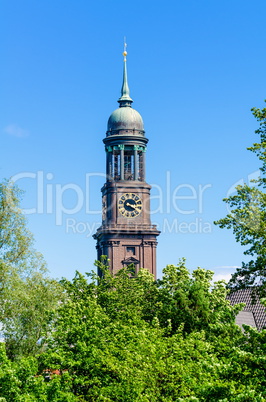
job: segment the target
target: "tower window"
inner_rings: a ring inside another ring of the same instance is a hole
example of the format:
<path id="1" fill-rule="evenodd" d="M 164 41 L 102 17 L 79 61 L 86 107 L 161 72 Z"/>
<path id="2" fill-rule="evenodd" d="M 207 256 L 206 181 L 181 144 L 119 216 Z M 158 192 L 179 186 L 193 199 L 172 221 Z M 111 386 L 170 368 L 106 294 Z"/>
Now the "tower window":
<path id="1" fill-rule="evenodd" d="M 114 179 L 115 180 L 119 180 L 120 178 L 120 155 L 119 151 L 113 151 L 112 160 L 112 176 Z"/>
<path id="2" fill-rule="evenodd" d="M 127 246 L 126 249 L 128 255 L 135 255 L 135 247 Z"/>
<path id="3" fill-rule="evenodd" d="M 134 176 L 134 151 L 130 151 L 132 150 L 128 151 L 125 151 L 124 158 L 124 170 L 125 180 L 133 180 Z"/>

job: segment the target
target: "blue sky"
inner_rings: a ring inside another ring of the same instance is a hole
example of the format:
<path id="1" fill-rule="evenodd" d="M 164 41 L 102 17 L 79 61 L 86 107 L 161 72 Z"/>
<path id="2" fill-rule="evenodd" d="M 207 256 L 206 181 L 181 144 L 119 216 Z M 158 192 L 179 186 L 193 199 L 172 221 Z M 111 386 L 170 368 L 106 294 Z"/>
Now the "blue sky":
<path id="1" fill-rule="evenodd" d="M 2 58 L 1 66 L 0 127 L 1 149 L 0 172 L 1 178 L 14 176 L 19 187 L 25 190 L 22 206 L 26 209 L 30 230 L 34 233 L 37 249 L 43 253 L 52 276 L 72 278 L 76 269 L 82 272 L 91 271 L 96 255 L 95 242 L 91 235 L 100 224 L 101 188 L 104 182 L 105 154 L 102 140 L 105 136 L 108 117 L 117 106 L 122 80 L 124 35 L 128 45 L 128 75 L 133 107 L 141 113 L 149 140 L 147 156 L 147 180 L 152 186 L 152 219 L 162 232 L 158 243 L 158 277 L 166 264 L 175 263 L 182 257 L 186 257 L 190 270 L 199 266 L 216 271 L 216 277 L 227 276 L 242 262 L 244 248 L 236 243 L 232 234 L 213 225 L 213 221 L 225 216 L 227 209 L 222 200 L 236 183 L 250 180 L 259 168 L 257 158 L 245 149 L 256 140 L 257 123 L 250 112 L 251 107 L 263 107 L 265 97 L 265 24 L 266 4 L 264 0 L 254 2 L 242 0 L 135 1 L 131 2 L 120 1 L 2 0 L 0 32 Z"/>

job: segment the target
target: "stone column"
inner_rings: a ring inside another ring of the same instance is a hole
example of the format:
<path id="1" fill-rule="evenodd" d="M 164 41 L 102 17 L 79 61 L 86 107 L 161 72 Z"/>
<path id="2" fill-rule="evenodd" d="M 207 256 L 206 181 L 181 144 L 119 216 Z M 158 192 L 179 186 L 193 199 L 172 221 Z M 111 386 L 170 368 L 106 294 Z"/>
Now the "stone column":
<path id="1" fill-rule="evenodd" d="M 146 177 L 146 148 L 145 148 L 142 153 L 143 163 L 143 181 L 147 180 L 145 179 Z"/>
<path id="2" fill-rule="evenodd" d="M 124 180 L 124 145 L 121 145 L 119 146 L 120 150 L 120 179 L 123 180 Z"/>
<path id="3" fill-rule="evenodd" d="M 138 180 L 138 172 L 139 168 L 138 157 L 138 146 L 134 146 L 134 179 L 135 181 Z"/>
<path id="4" fill-rule="evenodd" d="M 110 181 L 112 176 L 112 147 L 107 147 L 106 152 L 107 152 L 106 157 L 106 169 L 107 181 Z"/>

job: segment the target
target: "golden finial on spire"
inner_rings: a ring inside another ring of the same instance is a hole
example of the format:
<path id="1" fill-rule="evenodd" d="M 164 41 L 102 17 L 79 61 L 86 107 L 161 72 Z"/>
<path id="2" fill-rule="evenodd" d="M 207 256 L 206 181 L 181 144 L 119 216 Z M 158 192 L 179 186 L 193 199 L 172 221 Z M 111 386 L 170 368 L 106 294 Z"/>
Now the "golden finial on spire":
<path id="1" fill-rule="evenodd" d="M 124 37 L 124 50 L 123 54 L 124 58 L 124 61 L 126 61 L 127 51 L 126 50 L 127 48 L 126 37 Z"/>

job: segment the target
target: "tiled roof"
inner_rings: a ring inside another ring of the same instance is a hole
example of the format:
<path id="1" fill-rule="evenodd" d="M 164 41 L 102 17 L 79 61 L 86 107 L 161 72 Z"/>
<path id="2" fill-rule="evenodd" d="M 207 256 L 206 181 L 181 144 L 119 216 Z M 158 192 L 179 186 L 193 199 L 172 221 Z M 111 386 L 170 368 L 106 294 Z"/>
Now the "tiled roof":
<path id="1" fill-rule="evenodd" d="M 266 328 L 266 310 L 264 306 L 260 302 L 258 297 L 255 298 L 255 302 L 253 302 L 252 295 L 252 287 L 247 289 L 243 289 L 230 293 L 228 297 L 232 305 L 240 303 L 244 303 L 246 304 L 244 308 L 237 317 L 236 321 L 238 325 L 246 324 L 253 326 L 252 323 L 254 321 L 257 328 L 259 330 Z M 245 312 L 249 312 L 253 314 L 251 314 L 243 314 Z"/>
<path id="2" fill-rule="evenodd" d="M 243 324 L 248 325 L 252 327 L 257 328 L 254 318 L 254 314 L 252 312 L 246 311 L 241 311 L 237 314 L 236 318 L 235 323 L 241 327 L 242 327 Z"/>

